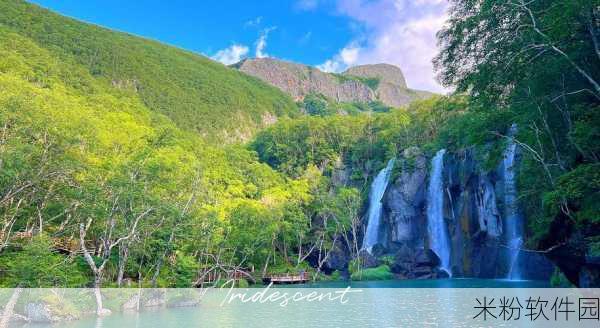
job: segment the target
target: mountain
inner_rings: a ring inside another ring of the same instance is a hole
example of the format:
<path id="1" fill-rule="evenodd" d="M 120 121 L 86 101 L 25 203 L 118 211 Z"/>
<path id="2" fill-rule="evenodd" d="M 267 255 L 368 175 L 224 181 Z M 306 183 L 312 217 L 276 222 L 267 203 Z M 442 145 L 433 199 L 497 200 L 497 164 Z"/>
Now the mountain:
<path id="1" fill-rule="evenodd" d="M 280 89 L 290 95 L 296 100 L 301 100 L 308 94 L 321 94 L 328 98 L 340 102 L 369 102 L 378 100 L 389 106 L 398 107 L 405 105 L 414 100 L 428 98 L 434 94 L 424 91 L 414 90 L 407 87 L 403 73 L 398 67 L 387 64 L 363 65 L 350 68 L 341 74 L 324 72 L 314 67 L 280 60 L 272 58 L 259 58 L 255 59 L 246 59 L 232 66 L 243 72 L 256 77 Z"/>
<path id="2" fill-rule="evenodd" d="M 435 94 L 425 91 L 411 89 L 407 87 L 406 81 L 404 75 L 399 67 L 388 64 L 374 64 L 372 65 L 363 65 L 351 67 L 342 74 L 348 77 L 358 77 L 361 81 L 365 81 L 368 85 L 375 86 L 375 94 L 378 100 L 389 106 L 398 107 L 405 105 L 416 99 L 427 99 Z"/>
<path id="3" fill-rule="evenodd" d="M 295 116 L 299 111 L 290 97 L 257 79 L 213 61 L 203 56 L 150 40 L 92 25 L 59 15 L 35 5 L 19 0 L 2 0 L 0 4 L 0 26 L 4 33 L 12 32 L 22 36 L 48 52 L 59 62 L 72 63 L 85 69 L 94 77 L 109 84 L 114 88 L 135 94 L 151 110 L 167 116 L 180 128 L 198 133 L 210 141 L 230 142 L 248 139 L 255 131 L 282 116 Z"/>

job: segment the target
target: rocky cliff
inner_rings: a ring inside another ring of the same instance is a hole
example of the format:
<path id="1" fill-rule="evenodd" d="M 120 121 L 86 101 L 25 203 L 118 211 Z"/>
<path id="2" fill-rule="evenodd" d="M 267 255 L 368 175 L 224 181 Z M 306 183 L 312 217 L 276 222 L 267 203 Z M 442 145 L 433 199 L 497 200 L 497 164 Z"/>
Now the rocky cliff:
<path id="1" fill-rule="evenodd" d="M 368 102 L 378 100 L 389 106 L 398 107 L 407 104 L 413 100 L 426 98 L 434 95 L 428 92 L 409 89 L 401 70 L 397 67 L 387 64 L 365 65 L 353 67 L 341 74 L 336 74 L 323 72 L 316 68 L 300 64 L 269 58 L 261 58 L 259 59 L 246 59 L 232 66 L 243 72 L 256 77 L 278 88 L 287 93 L 297 100 L 302 100 L 308 93 L 321 94 L 333 100 L 340 102 Z"/>
<path id="2" fill-rule="evenodd" d="M 548 259 L 540 253 L 521 250 L 515 261 L 511 256 L 506 235 L 506 226 L 502 167 L 491 171 L 484 171 L 476 160 L 472 150 L 467 150 L 457 153 L 448 153 L 444 159 L 443 179 L 444 201 L 444 216 L 451 241 L 451 270 L 454 277 L 507 278 L 512 266 L 520 267 L 520 279 L 539 279 L 548 280 L 555 268 Z M 398 159 L 394 181 L 389 185 L 383 200 L 384 214 L 381 232 L 381 247 L 378 255 L 385 254 L 394 256 L 393 271 L 400 276 L 411 278 L 430 278 L 444 276 L 436 267 L 435 254 L 431 254 L 427 232 L 426 195 L 428 176 L 428 160 L 416 147 L 405 151 Z"/>
<path id="3" fill-rule="evenodd" d="M 424 99 L 432 96 L 432 93 L 424 91 L 408 89 L 405 78 L 400 68 L 389 64 L 375 64 L 373 65 L 363 65 L 352 67 L 347 70 L 343 73 L 344 76 L 357 77 L 361 78 L 365 81 L 372 80 L 376 98 L 388 106 L 399 107 L 408 103 L 416 99 Z"/>

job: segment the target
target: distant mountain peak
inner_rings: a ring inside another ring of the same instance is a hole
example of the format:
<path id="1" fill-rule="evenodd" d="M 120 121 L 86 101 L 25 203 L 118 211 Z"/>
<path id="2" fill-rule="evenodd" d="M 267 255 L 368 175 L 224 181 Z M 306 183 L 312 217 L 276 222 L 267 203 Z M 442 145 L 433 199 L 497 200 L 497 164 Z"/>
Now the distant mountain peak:
<path id="1" fill-rule="evenodd" d="M 301 64 L 281 60 L 274 58 L 247 58 L 231 66 L 245 73 L 256 77 L 278 88 L 287 93 L 297 100 L 301 100 L 307 95 L 312 93 L 321 94 L 333 100 L 340 102 L 368 102 L 378 100 L 389 106 L 398 107 L 405 105 L 414 100 L 430 97 L 432 93 L 408 89 L 404 75 L 399 67 L 386 63 L 363 65 L 352 67 L 340 74 L 323 72 L 317 68 Z"/>
<path id="2" fill-rule="evenodd" d="M 343 74 L 348 75 L 357 76 L 367 78 L 379 78 L 381 83 L 390 83 L 403 88 L 408 88 L 406 82 L 404 75 L 401 69 L 395 65 L 384 63 L 380 63 L 376 64 L 370 64 L 354 66 L 347 69 Z"/>

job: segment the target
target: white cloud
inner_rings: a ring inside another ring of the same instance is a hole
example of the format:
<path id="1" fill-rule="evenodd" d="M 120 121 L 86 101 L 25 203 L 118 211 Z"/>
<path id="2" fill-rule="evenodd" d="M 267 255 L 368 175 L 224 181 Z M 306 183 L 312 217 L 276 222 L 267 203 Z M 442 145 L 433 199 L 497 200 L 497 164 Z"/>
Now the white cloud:
<path id="1" fill-rule="evenodd" d="M 266 43 L 267 37 L 267 33 L 263 33 L 259 38 L 256 43 L 256 47 L 255 54 L 256 58 L 264 58 L 269 56 L 264 52 L 265 47 L 266 49 L 267 41 Z"/>
<path id="2" fill-rule="evenodd" d="M 354 43 L 352 43 L 339 51 L 332 59 L 327 60 L 322 64 L 316 66 L 321 70 L 327 72 L 340 72 L 346 68 L 353 65 L 358 61 L 361 49 Z"/>
<path id="3" fill-rule="evenodd" d="M 226 65 L 230 65 L 238 62 L 246 57 L 249 51 L 249 48 L 243 45 L 238 44 L 234 44 L 226 49 L 219 50 L 215 55 L 211 56 L 211 58 L 222 63 Z"/>
<path id="4" fill-rule="evenodd" d="M 319 66 L 340 71 L 352 65 L 381 63 L 387 63 L 397 65 L 403 70 L 409 87 L 439 92 L 447 92 L 435 79 L 435 75 L 431 61 L 438 51 L 435 33 L 441 29 L 447 17 L 446 11 L 448 4 L 446 0 L 338 0 L 337 5 L 339 13 L 349 17 L 355 22 L 361 25 L 363 32 L 342 49 L 332 58 Z"/>
<path id="5" fill-rule="evenodd" d="M 341 50 L 340 52 L 340 56 L 343 63 L 347 65 L 351 65 L 355 63 L 358 59 L 360 49 L 359 48 L 354 46 L 349 46 L 351 47 L 346 47 Z"/>
<path id="6" fill-rule="evenodd" d="M 271 27 L 263 30 L 255 44 L 255 57 L 258 58 L 262 58 L 269 57 L 265 50 L 267 46 L 267 39 L 270 32 L 272 31 L 277 27 Z"/>
<path id="7" fill-rule="evenodd" d="M 340 62 L 339 62 L 335 60 L 327 60 L 322 64 L 315 66 L 322 71 L 327 72 L 339 72 L 342 68 Z"/>

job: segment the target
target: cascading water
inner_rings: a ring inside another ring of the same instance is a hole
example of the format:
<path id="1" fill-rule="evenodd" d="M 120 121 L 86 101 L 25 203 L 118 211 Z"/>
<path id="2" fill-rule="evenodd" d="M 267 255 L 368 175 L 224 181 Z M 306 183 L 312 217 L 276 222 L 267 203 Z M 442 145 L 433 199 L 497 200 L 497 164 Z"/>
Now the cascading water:
<path id="1" fill-rule="evenodd" d="M 452 277 L 450 265 L 450 242 L 447 229 L 443 215 L 443 204 L 444 198 L 442 172 L 443 174 L 443 161 L 446 150 L 441 148 L 432 160 L 431 172 L 427 197 L 427 211 L 428 231 L 431 248 L 441 260 L 440 268 L 448 273 Z"/>
<path id="2" fill-rule="evenodd" d="M 394 159 L 390 159 L 388 162 L 386 167 L 380 171 L 373 181 L 371 187 L 369 197 L 368 219 L 367 227 L 363 241 L 362 248 L 368 252 L 371 253 L 373 247 L 378 241 L 378 235 L 382 211 L 382 203 L 381 201 L 388 184 L 391 173 L 394 163 Z"/>
<path id="3" fill-rule="evenodd" d="M 507 279 L 520 280 L 521 276 L 518 264 L 518 257 L 523 240 L 522 231 L 522 218 L 519 212 L 517 201 L 517 194 L 515 176 L 515 159 L 517 146 L 512 138 L 516 133 L 517 126 L 513 124 L 509 131 L 510 138 L 506 149 L 504 153 L 503 164 L 504 194 L 505 219 L 506 225 L 506 239 L 508 243 L 509 251 L 509 270 Z"/>

